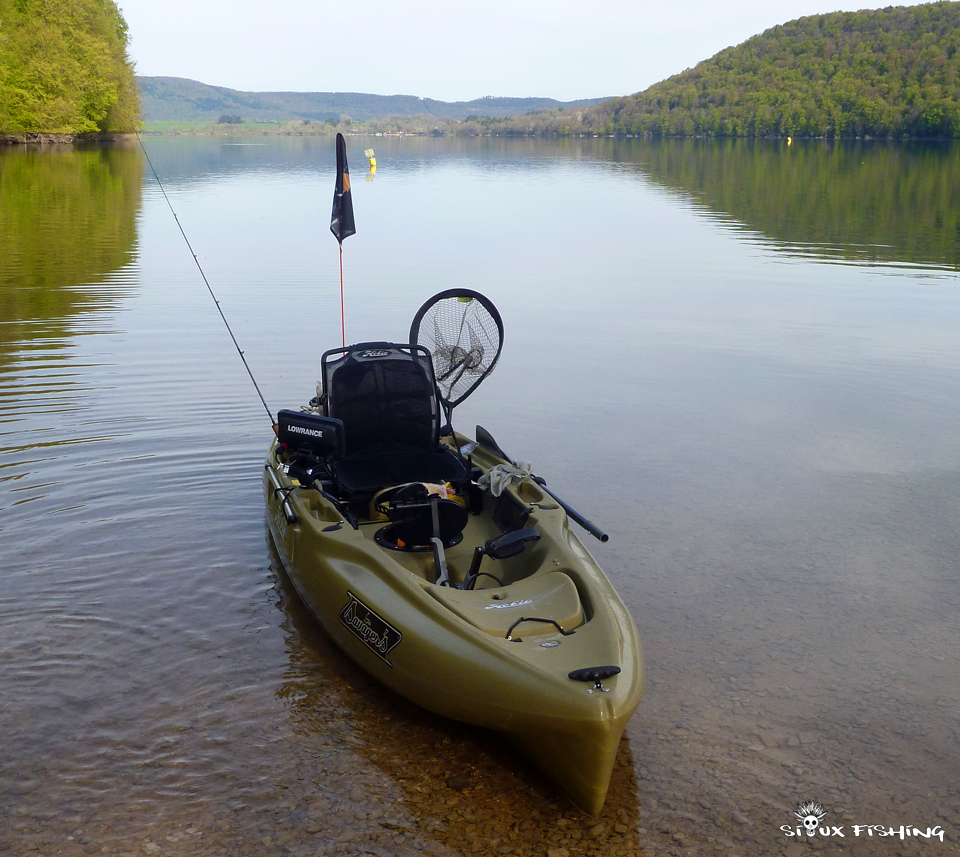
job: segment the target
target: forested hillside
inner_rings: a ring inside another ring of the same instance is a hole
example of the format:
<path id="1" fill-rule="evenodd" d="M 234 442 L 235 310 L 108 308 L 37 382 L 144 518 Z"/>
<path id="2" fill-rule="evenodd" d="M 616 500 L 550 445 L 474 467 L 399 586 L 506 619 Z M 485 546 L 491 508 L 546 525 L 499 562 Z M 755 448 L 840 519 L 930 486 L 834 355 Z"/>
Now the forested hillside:
<path id="1" fill-rule="evenodd" d="M 113 0 L 0 0 L 0 134 L 78 134 L 132 130 L 139 120 L 139 97 L 132 65 L 127 56 L 127 25 Z"/>
<path id="2" fill-rule="evenodd" d="M 550 114 L 538 113 L 487 126 L 499 133 L 606 133 L 651 136 L 767 136 L 960 138 L 960 2 L 937 2 L 924 5 L 855 12 L 840 12 L 801 18 L 762 33 L 638 94 L 606 100 L 589 109 Z"/>

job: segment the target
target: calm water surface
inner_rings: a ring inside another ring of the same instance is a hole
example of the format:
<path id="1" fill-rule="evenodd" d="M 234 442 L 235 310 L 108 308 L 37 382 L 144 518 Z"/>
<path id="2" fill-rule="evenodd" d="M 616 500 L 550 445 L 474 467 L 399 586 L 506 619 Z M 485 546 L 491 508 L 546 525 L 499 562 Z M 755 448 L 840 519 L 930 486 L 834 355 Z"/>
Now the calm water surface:
<path id="1" fill-rule="evenodd" d="M 532 460 L 554 489 L 612 534 L 608 545 L 589 544 L 630 607 L 647 650 L 648 691 L 629 727 L 602 822 L 584 818 L 496 737 L 425 714 L 372 683 L 328 644 L 298 603 L 267 538 L 259 476 L 270 426 L 143 157 L 131 148 L 0 152 L 0 854 L 538 854 L 560 847 L 572 854 L 924 854 L 960 852 L 960 573 L 960 148 L 925 146 L 610 141 L 353 140 L 349 144 L 359 233 L 344 244 L 347 340 L 404 339 L 420 302 L 454 284 L 482 290 L 500 307 L 507 331 L 499 369 L 455 415 L 463 431 L 481 421 L 513 456 Z M 340 343 L 337 244 L 327 230 L 333 177 L 331 141 L 146 138 L 147 149 L 272 408 L 298 406 L 313 394 L 321 352 Z M 785 837 L 799 801 L 818 800 L 846 837 Z M 853 824 L 943 828 L 945 839 L 854 836 Z M 362 150 L 373 144 L 381 168 L 366 180 Z"/>

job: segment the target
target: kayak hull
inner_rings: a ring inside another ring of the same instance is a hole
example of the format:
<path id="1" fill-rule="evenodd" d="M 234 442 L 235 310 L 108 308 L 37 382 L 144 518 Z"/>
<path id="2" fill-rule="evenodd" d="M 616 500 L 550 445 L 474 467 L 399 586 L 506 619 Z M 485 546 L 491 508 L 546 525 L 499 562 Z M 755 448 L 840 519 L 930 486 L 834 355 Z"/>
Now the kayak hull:
<path id="1" fill-rule="evenodd" d="M 340 648 L 371 675 L 412 702 L 438 714 L 504 734 L 583 810 L 594 815 L 603 806 L 621 735 L 645 687 L 642 649 L 632 618 L 604 574 L 570 528 L 566 514 L 531 478 L 507 489 L 507 503 L 530 512 L 525 525 L 535 527 L 541 536 L 519 555 L 501 560 L 485 559 L 474 590 L 459 589 L 473 561 L 475 548 L 503 531 L 495 519 L 495 501 L 487 495 L 481 512 L 470 515 L 461 541 L 445 550 L 452 586 L 439 586 L 433 552 L 389 549 L 375 536 L 387 523 L 373 514 L 354 528 L 329 498 L 292 480 L 273 446 L 265 462 L 263 478 L 269 528 L 286 571 L 306 607 Z M 571 671 L 603 666 L 619 667 L 618 673 L 595 682 L 570 679 Z M 473 454 L 473 464 L 484 471 L 504 460 L 480 447 Z"/>

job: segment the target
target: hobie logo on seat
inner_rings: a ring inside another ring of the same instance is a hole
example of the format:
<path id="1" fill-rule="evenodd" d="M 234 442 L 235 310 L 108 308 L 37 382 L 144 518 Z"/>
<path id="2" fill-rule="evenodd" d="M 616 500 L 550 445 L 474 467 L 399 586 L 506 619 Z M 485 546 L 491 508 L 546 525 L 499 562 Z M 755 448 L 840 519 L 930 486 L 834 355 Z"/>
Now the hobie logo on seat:
<path id="1" fill-rule="evenodd" d="M 391 353 L 389 350 L 381 349 L 371 349 L 361 352 L 360 357 L 370 359 L 386 357 Z"/>
<path id="2" fill-rule="evenodd" d="M 392 667 L 387 655 L 402 641 L 402 634 L 348 591 L 349 600 L 339 615 L 340 621 L 374 653 Z"/>

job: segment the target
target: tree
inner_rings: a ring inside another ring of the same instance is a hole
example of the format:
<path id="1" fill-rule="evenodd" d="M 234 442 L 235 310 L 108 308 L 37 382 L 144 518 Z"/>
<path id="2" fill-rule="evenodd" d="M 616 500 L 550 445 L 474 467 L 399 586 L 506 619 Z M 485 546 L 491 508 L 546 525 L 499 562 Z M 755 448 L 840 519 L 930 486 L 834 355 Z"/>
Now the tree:
<path id="1" fill-rule="evenodd" d="M 132 130 L 140 120 L 139 97 L 133 67 L 127 56 L 128 29 L 114 0 L 0 0 L 0 133 L 49 133 L 76 134 Z"/>

